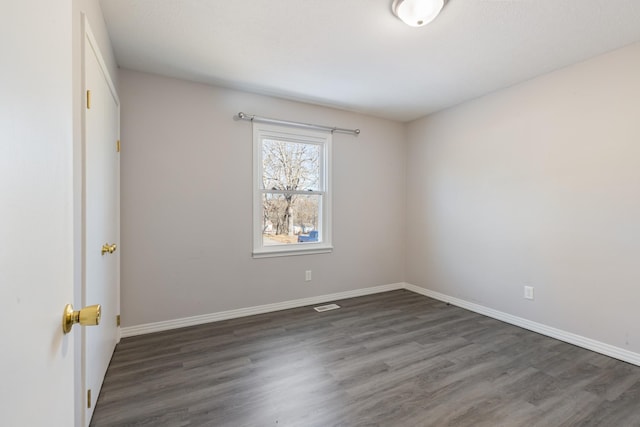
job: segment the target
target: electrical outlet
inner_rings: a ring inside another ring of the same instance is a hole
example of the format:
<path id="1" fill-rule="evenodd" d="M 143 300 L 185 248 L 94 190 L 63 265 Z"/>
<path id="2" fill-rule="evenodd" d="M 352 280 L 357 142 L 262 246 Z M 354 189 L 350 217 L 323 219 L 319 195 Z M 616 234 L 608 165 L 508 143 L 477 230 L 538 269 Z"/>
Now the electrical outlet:
<path id="1" fill-rule="evenodd" d="M 533 300 L 534 298 L 534 287 L 530 286 L 524 286 L 524 298 L 527 299 Z"/>
<path id="2" fill-rule="evenodd" d="M 310 270 L 306 270 L 305 273 L 305 281 L 311 281 L 312 279 L 312 271 Z"/>

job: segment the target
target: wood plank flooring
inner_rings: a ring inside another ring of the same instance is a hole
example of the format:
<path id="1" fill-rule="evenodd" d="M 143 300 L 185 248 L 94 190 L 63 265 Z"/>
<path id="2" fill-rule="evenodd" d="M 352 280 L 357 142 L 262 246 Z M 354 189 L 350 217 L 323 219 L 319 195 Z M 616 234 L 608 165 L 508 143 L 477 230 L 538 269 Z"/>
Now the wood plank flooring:
<path id="1" fill-rule="evenodd" d="M 612 426 L 621 427 L 640 426 L 640 368 L 623 362 L 403 290 L 338 301 L 341 309 L 317 314 L 311 306 L 124 339 L 115 350 L 93 418 L 92 426 L 470 426 Z"/>

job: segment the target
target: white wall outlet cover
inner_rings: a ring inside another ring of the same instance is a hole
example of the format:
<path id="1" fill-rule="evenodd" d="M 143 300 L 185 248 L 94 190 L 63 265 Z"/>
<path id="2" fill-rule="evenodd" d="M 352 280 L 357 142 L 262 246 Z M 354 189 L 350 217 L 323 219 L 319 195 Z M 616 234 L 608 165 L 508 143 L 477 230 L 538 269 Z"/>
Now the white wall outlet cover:
<path id="1" fill-rule="evenodd" d="M 534 298 L 534 288 L 531 286 L 524 286 L 524 298 L 533 300 Z"/>

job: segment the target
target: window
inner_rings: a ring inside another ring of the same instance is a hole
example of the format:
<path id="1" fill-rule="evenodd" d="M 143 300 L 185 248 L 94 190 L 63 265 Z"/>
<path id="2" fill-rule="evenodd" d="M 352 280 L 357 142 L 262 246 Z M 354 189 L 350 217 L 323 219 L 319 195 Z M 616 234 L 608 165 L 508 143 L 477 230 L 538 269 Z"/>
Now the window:
<path id="1" fill-rule="evenodd" d="M 253 213 L 254 257 L 279 256 L 327 252 L 332 250 L 330 220 L 331 205 L 330 182 L 331 133 L 267 124 L 253 123 L 254 139 L 254 202 Z"/>

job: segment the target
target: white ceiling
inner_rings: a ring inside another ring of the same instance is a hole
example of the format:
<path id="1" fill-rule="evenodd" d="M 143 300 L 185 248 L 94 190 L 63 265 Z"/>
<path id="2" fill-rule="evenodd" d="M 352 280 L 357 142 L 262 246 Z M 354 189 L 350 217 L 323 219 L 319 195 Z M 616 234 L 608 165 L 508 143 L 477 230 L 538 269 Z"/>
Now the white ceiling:
<path id="1" fill-rule="evenodd" d="M 391 13 L 391 0 L 100 0 L 118 63 L 121 67 L 350 110 L 401 121 L 408 121 L 640 40 L 640 0 L 448 0 L 440 16 L 429 25 L 419 28 L 408 27 Z"/>

